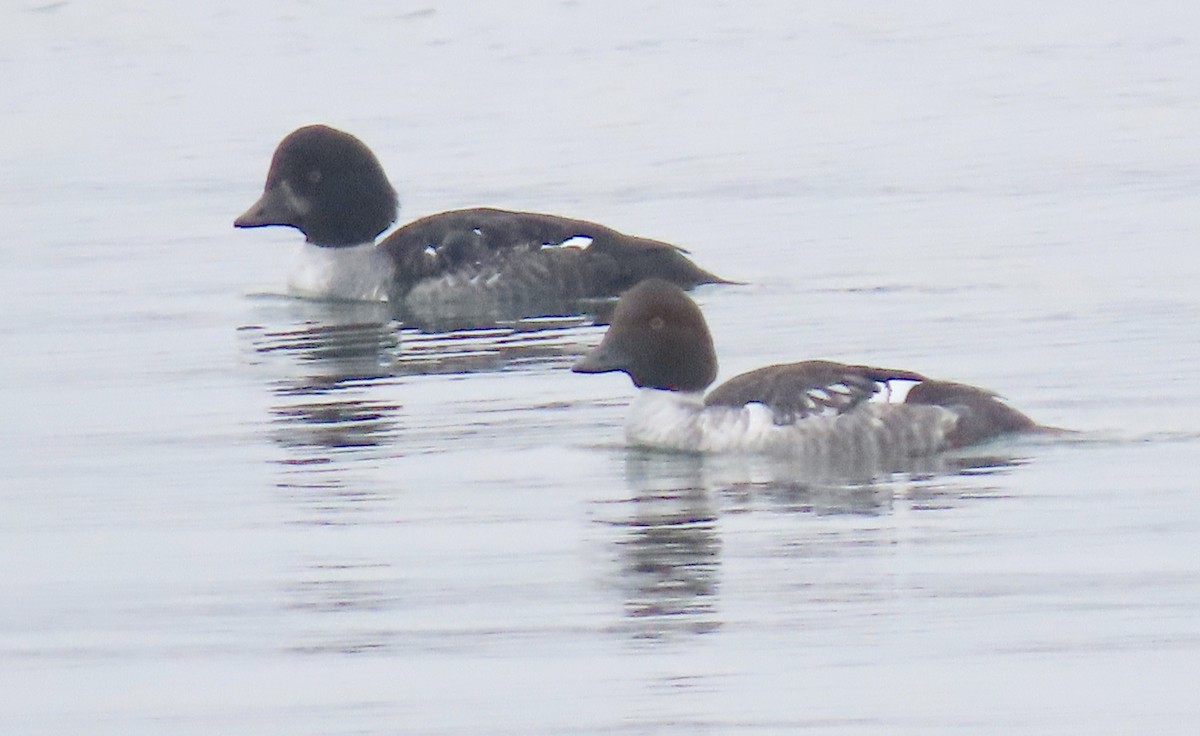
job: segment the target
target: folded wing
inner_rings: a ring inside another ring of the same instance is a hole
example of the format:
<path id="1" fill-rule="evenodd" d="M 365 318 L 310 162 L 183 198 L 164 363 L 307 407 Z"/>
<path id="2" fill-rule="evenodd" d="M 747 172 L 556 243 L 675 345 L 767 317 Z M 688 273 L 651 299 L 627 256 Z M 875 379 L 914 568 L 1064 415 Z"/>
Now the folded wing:
<path id="1" fill-rule="evenodd" d="M 843 414 L 850 411 L 887 387 L 891 381 L 925 381 L 924 377 L 916 372 L 826 361 L 804 361 L 766 367 L 738 375 L 714 389 L 705 399 L 706 405 L 740 407 L 750 403 L 760 403 L 771 409 L 776 424 L 789 424 L 808 416 Z"/>
<path id="2" fill-rule="evenodd" d="M 398 264 L 398 271 L 410 284 L 447 273 L 484 267 L 497 272 L 503 271 L 509 261 L 520 261 L 524 269 L 542 259 L 540 252 L 546 251 L 545 260 L 553 264 L 570 263 L 576 270 L 586 269 L 590 278 L 587 296 L 614 296 L 640 281 L 652 277 L 662 278 L 685 288 L 707 283 L 725 283 L 723 279 L 698 267 L 685 255 L 686 251 L 666 242 L 631 236 L 597 223 L 552 215 L 487 208 L 473 208 L 444 212 L 419 219 L 396 230 L 380 244 Z M 587 239 L 586 247 L 563 247 L 571 241 Z"/>

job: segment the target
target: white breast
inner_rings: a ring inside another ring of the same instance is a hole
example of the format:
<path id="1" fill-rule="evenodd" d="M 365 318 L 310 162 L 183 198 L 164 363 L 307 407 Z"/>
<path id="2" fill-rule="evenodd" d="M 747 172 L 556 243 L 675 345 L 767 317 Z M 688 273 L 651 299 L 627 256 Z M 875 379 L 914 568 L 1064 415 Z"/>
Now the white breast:
<path id="1" fill-rule="evenodd" d="M 690 452 L 717 453 L 762 453 L 800 458 L 818 465 L 845 466 L 887 465 L 899 459 L 929 455 L 945 449 L 945 439 L 957 421 L 957 415 L 944 407 L 888 403 L 868 403 L 846 414 L 831 416 L 810 416 L 791 424 L 775 425 L 772 412 L 760 403 L 739 407 L 704 407 L 702 395 L 641 388 L 634 400 L 626 430 L 628 440 L 635 445 Z"/>
<path id="2" fill-rule="evenodd" d="M 363 301 L 382 301 L 387 299 L 388 285 L 392 278 L 394 266 L 389 258 L 372 243 L 342 248 L 319 247 L 305 242 L 298 254 L 288 281 L 289 294 L 311 298 Z"/>
<path id="3" fill-rule="evenodd" d="M 741 408 L 705 407 L 702 393 L 687 393 L 649 389 L 639 389 L 632 404 L 626 430 L 627 439 L 635 445 L 690 452 L 729 452 L 733 451 L 756 452 L 763 451 L 780 428 L 773 424 L 772 413 L 761 404 L 752 404 Z"/>

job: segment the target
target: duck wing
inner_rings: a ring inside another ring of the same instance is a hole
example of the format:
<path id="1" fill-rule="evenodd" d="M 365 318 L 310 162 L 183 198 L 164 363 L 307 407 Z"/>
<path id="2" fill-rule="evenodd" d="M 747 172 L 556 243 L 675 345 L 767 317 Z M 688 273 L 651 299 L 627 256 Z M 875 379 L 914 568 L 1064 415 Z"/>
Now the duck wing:
<path id="1" fill-rule="evenodd" d="M 706 405 L 739 407 L 752 403 L 760 403 L 771 409 L 776 424 L 790 424 L 807 416 L 845 414 L 888 387 L 890 381 L 925 381 L 924 376 L 911 371 L 845 364 L 830 361 L 814 360 L 765 367 L 735 376 L 709 393 L 705 400 Z"/>
<path id="2" fill-rule="evenodd" d="M 723 279 L 693 264 L 683 249 L 666 242 L 628 235 L 598 223 L 553 215 L 488 208 L 471 208 L 444 212 L 421 218 L 397 229 L 379 244 L 395 262 L 402 291 L 422 280 L 455 272 L 487 268 L 502 272 L 509 260 L 519 260 L 525 267 L 540 260 L 539 251 L 573 251 L 569 259 L 547 253 L 546 261 L 576 263 L 590 275 L 583 297 L 615 296 L 643 279 L 654 277 L 663 278 L 687 289 L 703 283 L 727 283 Z M 575 248 L 575 240 L 590 241 Z"/>

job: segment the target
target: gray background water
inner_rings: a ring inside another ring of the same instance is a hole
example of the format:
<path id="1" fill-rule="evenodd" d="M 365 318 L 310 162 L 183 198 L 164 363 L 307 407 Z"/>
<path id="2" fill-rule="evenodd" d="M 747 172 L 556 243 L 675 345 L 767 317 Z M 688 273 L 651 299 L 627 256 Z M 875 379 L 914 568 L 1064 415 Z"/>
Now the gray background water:
<path id="1" fill-rule="evenodd" d="M 678 3 L 201 3 L 13 1 L 0 6 L 0 280 L 5 420 L 0 427 L 0 731 L 6 734 L 1121 733 L 1194 733 L 1200 726 L 1200 532 L 1197 239 L 1200 228 L 1200 6 L 1184 3 Z M 727 375 L 769 362 L 818 356 L 902 367 L 994 387 L 1041 421 L 1082 430 L 1074 439 L 1005 443 L 973 469 L 912 474 L 847 485 L 812 483 L 786 464 L 637 454 L 621 446 L 627 380 L 570 375 L 565 366 L 600 335 L 585 325 L 511 336 L 429 337 L 400 332 L 373 309 L 298 302 L 279 295 L 299 236 L 289 231 L 234 232 L 230 220 L 257 197 L 274 144 L 296 125 L 320 121 L 349 129 L 374 147 L 402 194 L 404 217 L 485 203 L 582 216 L 689 247 L 701 263 L 748 286 L 699 290 Z"/>

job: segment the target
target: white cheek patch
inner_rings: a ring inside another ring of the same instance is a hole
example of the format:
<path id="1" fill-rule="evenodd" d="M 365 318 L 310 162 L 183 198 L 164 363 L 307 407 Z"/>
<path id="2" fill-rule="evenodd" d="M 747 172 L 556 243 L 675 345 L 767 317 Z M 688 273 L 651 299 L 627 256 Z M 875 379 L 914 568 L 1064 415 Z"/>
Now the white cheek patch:
<path id="1" fill-rule="evenodd" d="M 312 209 L 312 205 L 311 201 L 297 194 L 289 181 L 285 180 L 280 185 L 280 190 L 283 194 L 285 203 L 288 209 L 296 213 L 301 216 L 307 215 Z"/>

